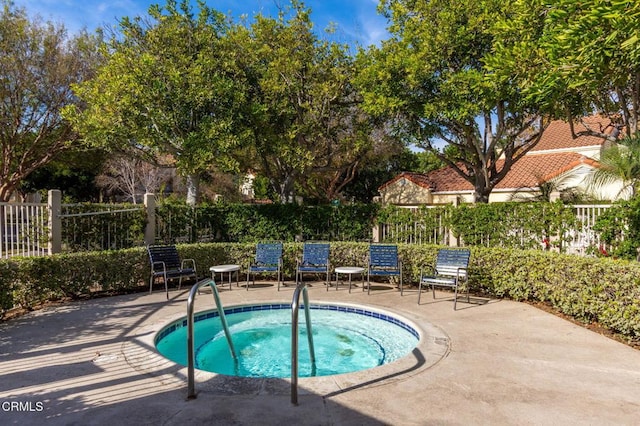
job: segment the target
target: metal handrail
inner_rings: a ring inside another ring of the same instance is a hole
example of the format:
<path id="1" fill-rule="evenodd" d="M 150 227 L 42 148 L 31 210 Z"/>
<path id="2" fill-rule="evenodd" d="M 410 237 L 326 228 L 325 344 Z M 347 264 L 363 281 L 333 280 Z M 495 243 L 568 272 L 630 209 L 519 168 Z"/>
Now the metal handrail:
<path id="1" fill-rule="evenodd" d="M 187 322 L 188 326 L 187 335 L 187 344 L 188 358 L 187 362 L 188 372 L 188 392 L 187 399 L 196 399 L 195 384 L 195 361 L 194 338 L 194 302 L 196 295 L 201 287 L 209 284 L 212 289 L 213 295 L 218 312 L 233 359 L 237 364 L 237 358 L 227 323 L 224 311 L 214 279 L 206 279 L 195 284 L 190 290 L 187 302 Z"/>
<path id="2" fill-rule="evenodd" d="M 293 405 L 298 405 L 298 326 L 299 300 L 300 292 L 302 292 L 304 305 L 310 356 L 312 371 L 311 375 L 315 377 L 316 371 L 315 354 L 310 316 L 309 309 L 309 305 L 307 287 L 304 282 L 300 282 L 295 289 L 291 306 L 292 324 L 291 370 L 291 401 Z"/>

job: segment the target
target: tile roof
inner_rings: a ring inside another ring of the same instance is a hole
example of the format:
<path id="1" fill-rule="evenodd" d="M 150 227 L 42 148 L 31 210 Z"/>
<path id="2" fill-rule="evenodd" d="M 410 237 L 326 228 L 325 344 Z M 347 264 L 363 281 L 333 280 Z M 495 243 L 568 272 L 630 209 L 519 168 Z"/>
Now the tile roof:
<path id="1" fill-rule="evenodd" d="M 569 152 L 544 154 L 528 155 L 522 158 L 514 164 L 508 174 L 496 185 L 495 189 L 511 189 L 534 188 L 562 174 L 582 165 L 597 167 L 596 161 L 577 153 Z M 430 189 L 435 193 L 441 192 L 464 191 L 473 191 L 473 185 L 462 177 L 451 168 L 449 167 L 431 172 L 421 177 L 423 182 L 429 182 L 430 186 L 419 185 Z M 499 170 L 503 165 L 505 160 L 499 160 L 497 164 Z M 410 180 L 416 184 L 417 176 L 412 176 Z"/>
<path id="2" fill-rule="evenodd" d="M 513 165 L 506 177 L 497 185 L 494 189 L 512 189 L 533 188 L 581 165 L 597 167 L 598 162 L 577 152 L 566 151 L 577 148 L 602 145 L 605 141 L 601 138 L 592 136 L 581 136 L 574 139 L 571 135 L 569 124 L 563 121 L 553 121 L 545 131 L 542 138 L 535 148 Z M 388 186 L 404 178 L 421 187 L 429 189 L 434 193 L 447 192 L 473 191 L 473 185 L 458 174 L 450 166 L 427 174 L 408 172 L 404 172 L 382 185 L 378 190 L 383 190 Z M 583 119 L 589 127 L 609 134 L 613 129 L 608 119 L 594 116 Z M 580 132 L 586 129 L 583 124 L 575 124 L 575 131 Z M 499 159 L 497 165 L 500 169 L 505 162 Z"/>
<path id="3" fill-rule="evenodd" d="M 434 185 L 430 180 L 427 174 L 412 172 L 403 172 L 383 184 L 379 188 L 380 191 L 387 187 L 404 178 L 410 181 L 418 186 L 428 189 L 433 189 Z"/>
<path id="4" fill-rule="evenodd" d="M 532 155 L 525 156 L 515 163 L 505 178 L 496 185 L 496 189 L 507 189 L 530 188 L 538 187 L 540 183 L 547 182 L 577 167 L 584 165 L 592 167 L 597 167 L 597 161 L 577 153 L 569 152 L 563 153 L 555 153 Z M 501 162 L 499 160 L 498 168 Z"/>
<path id="5" fill-rule="evenodd" d="M 595 146 L 600 146 L 606 141 L 602 138 L 593 136 L 581 136 L 577 138 L 572 137 L 569 122 L 558 120 L 552 122 L 543 133 L 541 139 L 531 152 L 584 147 Z M 614 130 L 610 119 L 599 116 L 584 117 L 583 122 L 593 130 L 609 134 Z M 585 126 L 581 123 L 575 123 L 574 128 L 576 133 L 587 130 Z"/>

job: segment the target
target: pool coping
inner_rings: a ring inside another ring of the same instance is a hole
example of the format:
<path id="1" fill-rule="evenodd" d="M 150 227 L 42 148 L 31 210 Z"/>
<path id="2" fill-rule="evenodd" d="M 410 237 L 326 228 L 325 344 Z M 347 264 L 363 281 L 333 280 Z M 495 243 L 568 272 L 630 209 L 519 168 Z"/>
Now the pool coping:
<path id="1" fill-rule="evenodd" d="M 436 365 L 450 353 L 450 338 L 444 331 L 435 325 L 423 322 L 419 325 L 405 314 L 392 309 L 326 300 L 313 300 L 312 305 L 334 305 L 375 312 L 400 319 L 418 332 L 420 337 L 418 343 L 411 353 L 391 363 L 361 371 L 321 377 L 302 377 L 298 379 L 298 391 L 300 395 L 313 394 L 328 397 L 349 391 L 369 389 L 408 379 Z M 170 324 L 185 319 L 185 314 L 176 314 L 168 317 L 163 321 L 144 325 L 135 330 L 133 338 L 123 342 L 122 351 L 127 363 L 139 372 L 156 377 L 161 377 L 164 383 L 168 381 L 182 383 L 187 374 L 187 368 L 167 359 L 155 349 L 156 336 Z M 216 395 L 289 395 L 291 391 L 291 378 L 255 378 L 237 377 L 197 370 L 195 371 L 196 393 L 204 392 Z M 290 302 L 279 300 L 266 300 L 258 303 L 236 304 L 225 306 L 225 310 L 254 305 L 290 305 Z M 207 309 L 196 312 L 197 316 L 217 309 Z M 170 375 L 166 375 L 167 369 L 175 371 Z"/>

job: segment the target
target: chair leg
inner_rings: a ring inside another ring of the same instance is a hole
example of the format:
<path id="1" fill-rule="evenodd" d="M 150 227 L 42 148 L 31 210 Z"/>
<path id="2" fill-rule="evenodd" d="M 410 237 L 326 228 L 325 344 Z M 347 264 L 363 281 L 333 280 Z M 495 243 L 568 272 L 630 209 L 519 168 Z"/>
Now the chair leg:
<path id="1" fill-rule="evenodd" d="M 456 282 L 454 289 L 454 312 L 457 308 L 457 301 L 458 287 L 458 283 Z"/>
<path id="2" fill-rule="evenodd" d="M 166 273 L 165 272 L 164 277 L 165 289 L 167 301 L 169 299 L 168 292 L 168 281 Z"/>

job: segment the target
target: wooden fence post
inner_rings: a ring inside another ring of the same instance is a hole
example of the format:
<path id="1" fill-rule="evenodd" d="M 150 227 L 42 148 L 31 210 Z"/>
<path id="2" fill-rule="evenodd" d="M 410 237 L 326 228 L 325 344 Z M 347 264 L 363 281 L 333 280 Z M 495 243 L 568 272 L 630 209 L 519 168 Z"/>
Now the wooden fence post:
<path id="1" fill-rule="evenodd" d="M 155 243 L 156 225 L 156 220 L 155 216 L 156 204 L 155 195 L 152 193 L 145 193 L 144 198 L 144 203 L 146 210 L 147 222 L 145 230 L 145 238 L 144 236 L 145 245 L 151 245 Z"/>
<path id="2" fill-rule="evenodd" d="M 61 190 L 48 190 L 48 200 L 47 204 L 49 233 L 48 240 L 48 253 L 49 255 L 61 252 L 62 242 L 62 223 L 60 215 L 61 215 Z"/>

